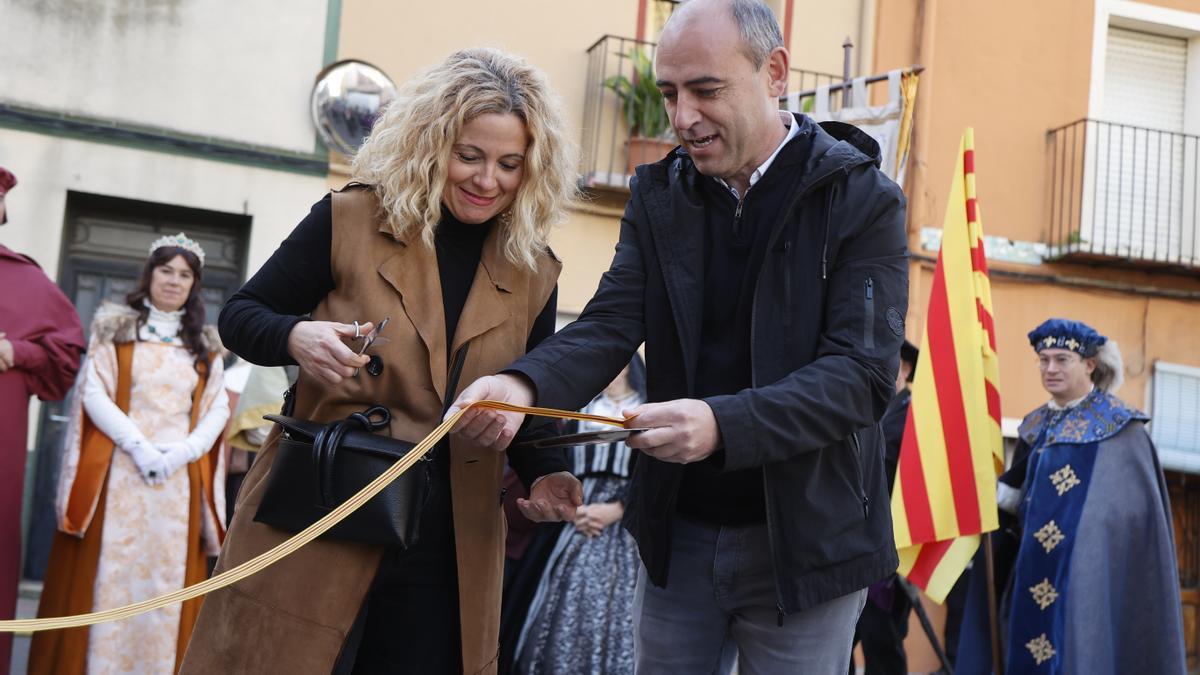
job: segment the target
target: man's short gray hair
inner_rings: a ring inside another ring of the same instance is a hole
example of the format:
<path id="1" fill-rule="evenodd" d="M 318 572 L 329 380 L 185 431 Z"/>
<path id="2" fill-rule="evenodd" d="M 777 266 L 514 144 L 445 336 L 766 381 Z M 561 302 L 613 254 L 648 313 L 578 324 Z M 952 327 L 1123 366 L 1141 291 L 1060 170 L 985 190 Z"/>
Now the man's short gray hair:
<path id="1" fill-rule="evenodd" d="M 778 21 L 769 7 L 761 0 L 731 0 L 732 15 L 741 33 L 745 53 L 756 69 L 760 69 L 773 50 L 784 46 L 783 36 Z"/>

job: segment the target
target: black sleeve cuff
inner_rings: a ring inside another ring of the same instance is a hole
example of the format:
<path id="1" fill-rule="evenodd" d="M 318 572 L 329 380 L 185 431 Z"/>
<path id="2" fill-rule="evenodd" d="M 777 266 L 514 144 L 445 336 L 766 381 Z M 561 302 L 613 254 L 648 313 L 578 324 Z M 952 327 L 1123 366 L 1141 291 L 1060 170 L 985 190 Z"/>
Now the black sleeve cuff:
<path id="1" fill-rule="evenodd" d="M 556 448 L 554 449 L 511 449 L 508 453 L 509 463 L 527 489 L 531 489 L 534 481 L 543 476 L 559 472 L 569 471 L 565 449 Z"/>

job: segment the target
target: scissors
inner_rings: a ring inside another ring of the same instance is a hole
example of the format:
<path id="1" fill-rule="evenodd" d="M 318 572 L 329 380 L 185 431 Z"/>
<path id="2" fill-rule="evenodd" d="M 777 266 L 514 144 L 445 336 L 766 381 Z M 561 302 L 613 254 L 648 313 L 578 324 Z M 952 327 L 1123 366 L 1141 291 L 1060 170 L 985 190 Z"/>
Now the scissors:
<path id="1" fill-rule="evenodd" d="M 381 338 L 380 334 L 386 326 L 390 320 L 390 316 L 384 319 L 365 336 L 362 337 L 363 343 L 357 352 L 355 356 L 361 356 L 374 344 L 378 341 L 381 345 L 386 342 L 387 338 Z M 368 374 L 377 375 L 382 371 L 382 361 L 376 362 L 377 356 L 371 356 L 372 361 L 367 364 Z M 355 368 L 354 377 L 358 377 L 359 369 Z"/>

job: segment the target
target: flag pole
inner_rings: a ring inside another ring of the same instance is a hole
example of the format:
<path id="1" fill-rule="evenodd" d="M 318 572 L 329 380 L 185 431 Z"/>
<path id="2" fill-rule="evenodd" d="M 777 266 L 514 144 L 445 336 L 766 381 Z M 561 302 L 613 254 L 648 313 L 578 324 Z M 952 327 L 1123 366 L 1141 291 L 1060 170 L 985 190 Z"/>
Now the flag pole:
<path id="1" fill-rule="evenodd" d="M 1004 673 L 1001 647 L 994 571 L 992 533 L 987 531 L 984 535 L 984 555 L 986 563 L 986 577 L 990 634 L 990 640 L 992 652 L 993 674 L 1000 675 Z"/>
<path id="2" fill-rule="evenodd" d="M 923 630 L 942 666 L 942 671 L 947 675 L 954 675 L 954 670 L 939 640 L 918 593 L 917 589 L 901 575 L 895 575 L 896 582 L 906 595 L 910 602 L 912 608 L 918 618 Z"/>

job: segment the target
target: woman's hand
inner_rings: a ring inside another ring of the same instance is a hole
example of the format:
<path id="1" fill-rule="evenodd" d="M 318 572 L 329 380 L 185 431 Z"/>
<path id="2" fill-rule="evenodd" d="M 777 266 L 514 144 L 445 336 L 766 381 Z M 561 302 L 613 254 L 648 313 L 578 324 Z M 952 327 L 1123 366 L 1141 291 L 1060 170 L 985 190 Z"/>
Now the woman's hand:
<path id="1" fill-rule="evenodd" d="M 152 486 L 164 483 L 168 475 L 162 452 L 142 436 L 119 447 L 130 455 L 143 479 L 147 484 Z"/>
<path id="2" fill-rule="evenodd" d="M 621 520 L 624 510 L 621 502 L 612 502 L 610 503 L 594 504 L 578 507 L 574 521 L 574 526 L 578 532 L 592 538 L 599 536 L 604 529 Z"/>
<path id="3" fill-rule="evenodd" d="M 373 326 L 370 322 L 358 325 L 358 329 L 352 324 L 321 321 L 301 321 L 294 326 L 288 337 L 288 351 L 302 369 L 327 385 L 337 385 L 345 378 L 353 377 L 356 370 L 366 365 L 370 358 L 365 355 L 358 355 L 344 343 L 343 339 L 367 335 Z"/>
<path id="4" fill-rule="evenodd" d="M 516 503 L 523 516 L 534 522 L 556 522 L 573 520 L 578 506 L 582 505 L 582 486 L 579 480 L 569 472 L 564 471 L 545 475 L 534 482 L 529 499 L 518 498 Z"/>
<path id="5" fill-rule="evenodd" d="M 474 408 L 467 411 L 451 431 L 466 441 L 498 451 L 504 451 L 515 436 L 523 421 L 524 414 L 481 408 Z M 528 407 L 534 403 L 533 385 L 522 375 L 503 373 L 480 378 L 466 388 L 451 406 L 443 419 L 448 418 L 479 400 L 494 400 Z"/>

